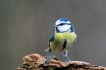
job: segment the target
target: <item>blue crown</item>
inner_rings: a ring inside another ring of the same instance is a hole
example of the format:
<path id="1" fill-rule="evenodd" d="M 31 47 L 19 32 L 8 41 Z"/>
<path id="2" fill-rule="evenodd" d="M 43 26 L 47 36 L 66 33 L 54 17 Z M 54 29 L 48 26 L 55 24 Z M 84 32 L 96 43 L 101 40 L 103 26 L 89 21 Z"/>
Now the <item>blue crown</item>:
<path id="1" fill-rule="evenodd" d="M 67 22 L 69 20 L 65 18 L 61 18 L 58 20 Z"/>

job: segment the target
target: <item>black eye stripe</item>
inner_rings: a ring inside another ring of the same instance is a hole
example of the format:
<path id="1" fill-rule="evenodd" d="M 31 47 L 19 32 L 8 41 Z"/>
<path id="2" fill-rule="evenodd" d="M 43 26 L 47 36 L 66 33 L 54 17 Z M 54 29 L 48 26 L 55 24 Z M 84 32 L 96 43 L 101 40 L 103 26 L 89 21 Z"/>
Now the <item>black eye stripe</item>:
<path id="1" fill-rule="evenodd" d="M 62 25 L 64 25 L 64 23 L 59 24 Z"/>
<path id="2" fill-rule="evenodd" d="M 71 25 L 67 23 L 62 23 L 57 26 L 67 25 Z"/>

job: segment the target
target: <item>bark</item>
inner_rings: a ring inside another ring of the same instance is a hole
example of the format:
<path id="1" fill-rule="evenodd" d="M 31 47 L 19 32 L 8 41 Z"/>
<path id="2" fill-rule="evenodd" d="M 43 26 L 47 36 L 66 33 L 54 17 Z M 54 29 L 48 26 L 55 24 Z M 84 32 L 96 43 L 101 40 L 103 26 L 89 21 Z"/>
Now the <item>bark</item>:
<path id="1" fill-rule="evenodd" d="M 23 57 L 23 62 L 22 67 L 17 68 L 17 70 L 106 70 L 106 67 L 101 66 L 93 65 L 89 63 L 81 61 L 77 61 L 63 62 L 59 60 L 54 56 L 52 56 L 52 59 L 46 64 L 44 64 L 44 60 L 45 61 L 47 57 L 42 56 L 38 54 L 30 54 L 28 55 Z"/>

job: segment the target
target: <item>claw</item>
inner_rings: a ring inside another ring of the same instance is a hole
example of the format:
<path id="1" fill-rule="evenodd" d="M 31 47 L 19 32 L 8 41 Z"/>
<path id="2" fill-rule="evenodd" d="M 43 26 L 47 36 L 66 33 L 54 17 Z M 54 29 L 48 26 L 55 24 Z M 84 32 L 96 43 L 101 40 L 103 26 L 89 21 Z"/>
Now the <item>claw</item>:
<path id="1" fill-rule="evenodd" d="M 66 59 L 65 62 L 68 62 Z"/>
<path id="2" fill-rule="evenodd" d="M 49 61 L 50 59 L 51 61 L 51 57 L 49 57 L 45 60 L 44 64 L 48 63 Z"/>

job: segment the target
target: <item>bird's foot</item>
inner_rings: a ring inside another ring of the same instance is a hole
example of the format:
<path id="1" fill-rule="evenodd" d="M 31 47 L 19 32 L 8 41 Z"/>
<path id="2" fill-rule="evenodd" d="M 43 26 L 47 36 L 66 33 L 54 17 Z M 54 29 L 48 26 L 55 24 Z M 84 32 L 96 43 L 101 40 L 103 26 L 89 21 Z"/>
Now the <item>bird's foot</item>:
<path id="1" fill-rule="evenodd" d="M 50 59 L 51 61 L 51 57 L 49 57 L 45 60 L 44 64 L 48 63 L 49 61 Z"/>

